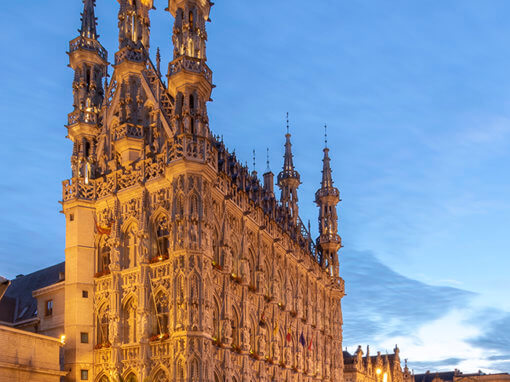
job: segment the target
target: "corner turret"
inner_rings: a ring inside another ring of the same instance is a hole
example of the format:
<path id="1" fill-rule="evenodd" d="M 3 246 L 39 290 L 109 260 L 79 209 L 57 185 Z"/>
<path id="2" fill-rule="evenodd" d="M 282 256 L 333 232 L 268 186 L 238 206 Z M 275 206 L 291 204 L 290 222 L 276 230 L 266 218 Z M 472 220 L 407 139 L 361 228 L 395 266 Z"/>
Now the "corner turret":
<path id="1" fill-rule="evenodd" d="M 107 73 L 107 52 L 99 42 L 96 28 L 97 23 L 94 11 L 95 0 L 83 0 L 84 9 L 81 15 L 81 28 L 77 31 L 81 34 L 69 43 L 69 52 L 70 66 L 75 72 L 73 84 L 73 104 L 74 110 L 68 116 L 68 138 L 74 142 L 72 161 L 73 177 L 84 177 L 87 181 L 93 177 L 96 164 L 96 152 L 97 136 L 99 132 L 98 115 L 102 105 L 104 97 L 103 81 Z"/>
<path id="2" fill-rule="evenodd" d="M 340 200 L 340 194 L 338 189 L 333 186 L 332 174 L 329 155 L 329 149 L 327 146 L 327 135 L 326 135 L 324 152 L 322 176 L 321 187 L 315 194 L 315 201 L 320 210 L 319 215 L 319 237 L 317 240 L 317 246 L 321 255 L 320 260 L 323 267 L 328 270 L 331 276 L 339 277 L 339 264 L 337 251 L 341 248 L 341 239 L 338 233 L 338 219 L 336 207 Z"/>

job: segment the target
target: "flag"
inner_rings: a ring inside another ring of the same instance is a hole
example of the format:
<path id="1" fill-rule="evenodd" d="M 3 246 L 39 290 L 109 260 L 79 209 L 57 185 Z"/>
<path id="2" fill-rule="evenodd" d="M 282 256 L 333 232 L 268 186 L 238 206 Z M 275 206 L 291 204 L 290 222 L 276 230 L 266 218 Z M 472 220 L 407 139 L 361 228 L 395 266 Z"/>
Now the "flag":
<path id="1" fill-rule="evenodd" d="M 306 346 L 306 341 L 303 333 L 302 331 L 299 339 L 299 342 L 303 347 Z"/>
<path id="2" fill-rule="evenodd" d="M 279 328 L 279 326 L 278 321 L 276 321 L 273 331 L 273 336 L 276 336 L 278 332 Z"/>
<path id="3" fill-rule="evenodd" d="M 313 333 L 309 343 L 308 350 L 308 351 L 312 351 L 313 349 Z"/>
<path id="4" fill-rule="evenodd" d="M 291 342 L 292 339 L 291 334 L 291 329 L 289 328 L 287 332 L 286 337 L 287 342 Z"/>

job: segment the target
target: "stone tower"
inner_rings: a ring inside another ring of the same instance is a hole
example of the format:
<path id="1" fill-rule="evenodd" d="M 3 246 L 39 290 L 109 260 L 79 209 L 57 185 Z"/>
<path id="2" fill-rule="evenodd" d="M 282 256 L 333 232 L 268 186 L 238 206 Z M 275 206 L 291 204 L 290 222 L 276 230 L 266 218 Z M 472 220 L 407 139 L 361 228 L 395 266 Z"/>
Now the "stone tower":
<path id="1" fill-rule="evenodd" d="M 66 273 L 65 292 L 66 299 L 65 310 L 65 331 L 67 345 L 65 349 L 65 368 L 70 371 L 69 380 L 80 380 L 82 371 L 93 370 L 93 344 L 90 337 L 94 330 L 93 309 L 94 265 L 91 261 L 95 254 L 94 225 L 95 207 L 93 201 L 86 198 L 73 198 L 66 201 L 64 197 L 63 210 L 66 217 Z M 70 42 L 69 53 L 70 65 L 75 73 L 73 84 L 73 110 L 68 117 L 68 137 L 73 141 L 73 151 L 71 159 L 74 187 L 89 187 L 91 179 L 95 177 L 97 165 L 97 138 L 100 127 L 99 115 L 104 99 L 103 79 L 106 75 L 107 65 L 107 53 L 98 40 L 94 10 L 94 0 L 84 0 L 84 5 L 80 35 Z"/>
<path id="2" fill-rule="evenodd" d="M 80 36 L 70 43 L 70 65 L 75 71 L 74 110 L 69 117 L 69 138 L 74 142 L 72 178 L 63 182 L 63 209 L 66 216 L 66 367 L 71 370 L 68 381 L 220 381 L 235 382 L 261 380 L 286 381 L 341 381 L 341 299 L 343 295 L 343 280 L 330 267 L 334 248 L 315 244 L 298 215 L 297 189 L 300 177 L 293 167 L 290 137 L 287 133 L 284 167 L 277 179 L 283 193 L 280 201 L 274 197 L 273 174 L 268 170 L 261 185 L 255 170 L 251 172 L 210 131 L 207 109 L 213 87 L 211 71 L 206 63 L 206 25 L 212 3 L 207 0 L 169 0 L 167 9 L 175 19 L 173 31 L 174 56 L 168 67 L 167 86 L 161 76 L 159 51 L 154 66 L 149 55 L 151 0 L 119 0 L 119 44 L 109 82 L 107 78 L 107 54 L 97 40 L 93 0 L 85 0 Z"/>

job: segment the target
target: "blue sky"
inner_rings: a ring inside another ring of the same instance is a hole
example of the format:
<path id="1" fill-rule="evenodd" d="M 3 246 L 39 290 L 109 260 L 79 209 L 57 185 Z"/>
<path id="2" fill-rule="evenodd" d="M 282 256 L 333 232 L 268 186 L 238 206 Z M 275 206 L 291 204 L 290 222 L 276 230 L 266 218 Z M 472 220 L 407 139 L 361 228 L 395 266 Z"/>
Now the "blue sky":
<path id="1" fill-rule="evenodd" d="M 503 0 L 386 1 L 382 0 L 258 1 L 223 0 L 214 5 L 209 26 L 208 58 L 216 86 L 209 108 L 212 128 L 243 161 L 252 162 L 252 150 L 256 150 L 259 175 L 265 168 L 265 147 L 269 147 L 272 171 L 278 173 L 282 163 L 286 111 L 290 114 L 295 163 L 303 182 L 299 192 L 301 216 L 316 225 L 317 211 L 312 199 L 320 180 L 324 122 L 328 125 L 334 179 L 342 194 L 340 230 L 345 245 L 340 254 L 341 272 L 347 283 L 347 295 L 344 300 L 345 344 L 352 351 L 358 343 L 385 351 L 397 343 L 415 371 L 460 368 L 465 371 L 510 371 L 510 237 L 508 226 L 510 219 L 510 25 L 510 2 Z M 0 274 L 10 277 L 59 262 L 64 256 L 64 221 L 60 211 L 61 181 L 69 176 L 71 147 L 64 126 L 71 104 L 72 71 L 67 66 L 67 43 L 78 34 L 80 0 L 20 1 L 2 3 L 0 31 L 2 84 L 0 93 L 1 159 Z M 172 21 L 162 0 L 156 0 L 157 10 L 152 12 L 152 55 L 161 46 L 164 69 L 170 58 Z M 99 38 L 113 57 L 117 44 L 117 1 L 98 0 Z"/>

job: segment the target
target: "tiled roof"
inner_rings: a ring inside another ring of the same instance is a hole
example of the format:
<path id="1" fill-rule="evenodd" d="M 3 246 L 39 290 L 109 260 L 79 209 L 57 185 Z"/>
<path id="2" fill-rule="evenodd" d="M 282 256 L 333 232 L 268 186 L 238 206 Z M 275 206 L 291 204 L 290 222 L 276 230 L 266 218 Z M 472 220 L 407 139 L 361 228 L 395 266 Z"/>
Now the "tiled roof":
<path id="1" fill-rule="evenodd" d="M 56 283 L 60 281 L 60 274 L 65 272 L 65 262 L 52 266 L 24 276 L 19 276 L 11 281 L 10 285 L 7 289 L 4 296 L 0 301 L 0 321 L 6 322 L 14 324 L 37 316 L 37 300 L 32 295 L 33 291 Z"/>

